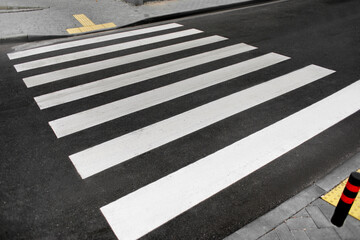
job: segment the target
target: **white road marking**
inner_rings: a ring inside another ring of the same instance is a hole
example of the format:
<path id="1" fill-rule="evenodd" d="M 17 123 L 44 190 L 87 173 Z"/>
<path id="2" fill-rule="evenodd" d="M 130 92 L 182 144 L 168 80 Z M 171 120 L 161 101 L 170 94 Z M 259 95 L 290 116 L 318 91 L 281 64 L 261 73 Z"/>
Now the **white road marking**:
<path id="1" fill-rule="evenodd" d="M 360 110 L 360 80 L 334 94 L 280 121 L 204 158 L 152 183 L 101 208 L 102 212 L 118 239 L 130 240 L 139 238 L 224 189 L 303 143 L 356 112 Z"/>
<path id="2" fill-rule="evenodd" d="M 179 38 L 196 34 L 202 33 L 202 31 L 195 29 L 190 29 L 177 32 L 146 38 L 131 41 L 112 45 L 76 52 L 56 56 L 32 61 L 14 65 L 15 69 L 19 72 L 52 65 L 91 57 L 132 48 L 148 45 L 173 39 Z"/>
<path id="3" fill-rule="evenodd" d="M 157 77 L 192 67 L 231 56 L 255 49 L 256 48 L 245 44 L 239 44 L 219 49 L 168 62 L 150 67 L 119 75 L 66 89 L 36 97 L 35 99 L 41 109 L 43 109 L 90 96 L 112 90 L 132 84 L 148 80 Z M 177 44 L 176 47 L 171 48 L 169 51 L 182 50 L 223 40 L 225 40 L 221 37 L 215 36 L 192 41 L 188 43 Z M 118 64 L 131 62 L 132 60 L 150 58 L 160 53 L 153 51 L 135 56 L 131 55 L 123 58 L 116 63 Z M 99 64 L 99 67 L 103 67 L 103 64 Z M 95 69 L 90 67 L 89 70 Z M 163 50 L 159 52 L 165 52 Z"/>
<path id="4" fill-rule="evenodd" d="M 50 93 L 35 97 L 35 100 L 41 109 L 52 107 L 65 103 L 87 97 L 107 91 L 106 88 L 100 88 L 97 90 L 93 89 L 91 90 L 86 86 L 96 86 L 91 83 L 92 84 L 86 84 L 75 87 L 63 89 L 55 92 Z M 193 48 L 213 43 L 225 40 L 227 39 L 219 36 L 212 36 L 191 41 L 160 48 L 147 51 L 124 56 L 118 59 L 113 63 L 117 65 L 126 64 L 151 58 L 191 48 Z M 86 66 L 82 66 L 83 71 L 92 71 L 95 69 L 102 68 L 107 64 L 103 62 L 99 63 L 93 63 Z M 68 70 L 69 74 L 71 74 L 76 67 L 75 67 Z M 100 87 L 98 84 L 95 85 Z"/>
<path id="5" fill-rule="evenodd" d="M 140 29 L 113 34 L 97 37 L 90 38 L 57 44 L 26 50 L 14 52 L 15 53 L 9 53 L 8 56 L 10 60 L 15 59 L 21 58 L 34 55 L 56 51 L 64 49 L 76 47 L 86 45 L 102 42 L 128 37 L 135 36 L 148 33 L 156 32 L 175 28 L 182 27 L 182 25 L 174 23 L 159 26 L 151 27 Z"/>
<path id="6" fill-rule="evenodd" d="M 332 73 L 332 70 L 327 69 L 316 66 L 312 66 L 308 71 L 299 71 L 288 74 L 258 85 L 236 93 L 164 120 L 108 141 L 74 154 L 69 157 L 80 175 L 83 179 L 93 175 L 130 159 L 182 137 L 243 111 L 300 87 Z"/>
<path id="7" fill-rule="evenodd" d="M 124 99 L 120 100 L 78 113 L 55 120 L 49 123 L 58 137 L 62 137 L 100 124 L 140 110 L 196 91 L 231 79 L 272 65 L 283 61 L 287 59 L 282 56 L 274 54 L 268 54 L 253 59 L 220 69 L 169 85 Z"/>
<path id="8" fill-rule="evenodd" d="M 142 60 L 146 58 L 149 58 L 177 52 L 184 50 L 193 48 L 224 40 L 227 39 L 220 36 L 214 36 L 210 37 L 194 40 L 180 43 L 160 48 L 147 51 L 105 60 L 101 61 L 68 68 L 51 72 L 33 76 L 29 77 L 23 79 L 27 87 L 31 87 L 48 83 L 93 72 L 110 68 L 133 62 Z M 118 77 L 113 77 L 108 79 L 114 79 Z M 142 59 L 139 57 L 145 57 Z M 162 64 L 157 66 L 163 66 Z"/>

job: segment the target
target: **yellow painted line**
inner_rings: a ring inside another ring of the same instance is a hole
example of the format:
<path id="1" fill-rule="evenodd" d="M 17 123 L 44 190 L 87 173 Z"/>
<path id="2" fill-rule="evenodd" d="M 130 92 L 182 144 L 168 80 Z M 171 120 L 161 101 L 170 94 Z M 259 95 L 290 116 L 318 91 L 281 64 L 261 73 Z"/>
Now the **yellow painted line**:
<path id="1" fill-rule="evenodd" d="M 113 28 L 117 26 L 113 23 L 97 24 L 99 25 L 94 24 L 90 19 L 83 14 L 75 14 L 77 15 L 72 15 L 84 26 L 76 28 L 71 28 L 67 29 L 67 32 L 70 34 L 74 34 L 86 32 L 94 31 L 102 29 Z"/>
<path id="2" fill-rule="evenodd" d="M 102 24 L 104 27 L 105 28 L 109 28 L 116 27 L 116 25 L 115 24 L 111 22 L 112 23 L 108 23 Z"/>
<path id="3" fill-rule="evenodd" d="M 97 25 L 91 26 L 92 30 L 97 30 L 105 28 L 104 26 L 100 24 L 101 25 Z"/>
<path id="4" fill-rule="evenodd" d="M 78 14 L 76 15 L 72 15 L 85 27 L 95 25 L 92 21 L 83 14 Z"/>
<path id="5" fill-rule="evenodd" d="M 329 192 L 326 194 L 322 196 L 322 199 L 336 207 L 338 203 L 346 184 L 348 180 L 349 179 L 346 179 L 343 181 L 337 186 Z M 360 220 L 360 194 L 358 194 L 349 212 L 349 216 L 350 215 L 359 220 Z M 360 169 L 356 171 L 360 173 Z"/>
<path id="6" fill-rule="evenodd" d="M 70 28 L 72 29 L 67 29 L 67 32 L 70 34 L 82 33 L 81 32 L 79 28 Z"/>

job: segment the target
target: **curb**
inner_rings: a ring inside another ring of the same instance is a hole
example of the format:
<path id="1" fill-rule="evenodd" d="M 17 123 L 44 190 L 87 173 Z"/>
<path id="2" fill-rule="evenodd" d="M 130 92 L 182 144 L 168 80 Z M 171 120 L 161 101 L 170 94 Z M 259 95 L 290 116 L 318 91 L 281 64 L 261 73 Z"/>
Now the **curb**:
<path id="1" fill-rule="evenodd" d="M 0 6 L 0 13 L 16 13 L 23 12 L 40 11 L 48 8 L 50 7 L 20 7 L 4 6 Z"/>
<path id="2" fill-rule="evenodd" d="M 360 153 L 357 153 L 344 163 L 316 182 L 309 187 L 299 193 L 263 215 L 243 227 L 234 233 L 224 239 L 225 240 L 238 240 L 240 239 L 255 240 L 260 238 L 280 225 L 286 220 L 332 189 L 340 183 L 343 180 L 347 178 L 352 171 L 360 165 Z"/>
<path id="3" fill-rule="evenodd" d="M 71 37 L 73 35 L 15 35 L 13 36 L 12 36 L 4 38 L 0 38 L 0 43 L 4 43 L 21 42 L 30 42 L 43 40 L 47 40 L 61 38 Z"/>
<path id="4" fill-rule="evenodd" d="M 121 27 L 129 27 L 158 22 L 163 21 L 173 20 L 173 19 L 192 16 L 204 14 L 208 13 L 212 13 L 217 11 L 221 11 L 230 10 L 242 7 L 249 7 L 258 5 L 263 4 L 270 4 L 274 2 L 280 2 L 284 0 L 248 0 L 244 2 L 235 3 L 224 5 L 217 6 L 204 8 L 193 10 L 175 13 L 152 17 L 148 18 L 129 24 L 125 25 Z"/>
<path id="5" fill-rule="evenodd" d="M 0 38 L 0 43 L 25 42 L 30 42 L 43 40 L 47 40 L 59 38 L 64 38 L 76 36 L 82 36 L 88 34 L 90 34 L 112 30 L 120 29 L 158 22 L 172 20 L 178 18 L 193 16 L 220 11 L 230 10 L 242 7 L 248 7 L 255 6 L 261 4 L 270 4 L 274 2 L 280 2 L 284 0 L 247 0 L 244 2 L 234 3 L 230 4 L 211 7 L 204 8 L 182 12 L 175 13 L 158 16 L 152 17 L 137 21 L 136 22 L 113 28 L 102 30 L 94 31 L 83 33 L 68 35 L 22 35 L 8 36 L 10 37 Z"/>

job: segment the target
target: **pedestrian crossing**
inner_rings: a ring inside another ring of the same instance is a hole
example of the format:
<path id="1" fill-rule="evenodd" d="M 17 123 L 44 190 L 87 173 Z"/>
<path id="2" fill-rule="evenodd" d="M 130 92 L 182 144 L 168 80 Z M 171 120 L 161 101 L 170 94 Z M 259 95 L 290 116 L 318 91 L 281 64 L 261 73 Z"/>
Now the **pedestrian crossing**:
<path id="1" fill-rule="evenodd" d="M 215 70 L 216 75 L 212 72 L 205 74 L 160 88 L 150 91 L 151 95 L 158 92 L 155 96 L 155 100 L 165 97 L 166 92 L 169 94 L 168 99 L 176 97 L 175 93 L 180 91 L 182 92 L 176 94 L 181 96 L 197 90 L 195 84 L 198 84 L 198 90 L 203 88 L 212 81 L 216 81 L 219 83 L 226 80 L 225 74 L 228 74 L 227 79 L 228 80 L 256 70 L 288 59 L 289 58 L 276 54 L 269 54 L 238 64 L 232 66 L 224 69 Z M 131 113 L 137 111 L 133 104 L 129 104 L 128 99 L 124 99 L 91 109 L 49 122 L 58 137 L 62 137 L 114 119 Z M 149 99 L 150 101 L 146 102 L 143 96 L 148 93 L 143 93 L 132 97 L 139 105 L 140 110 L 146 107 L 143 103 L 148 104 L 154 99 Z M 164 100 L 158 102 L 158 104 L 164 102 Z M 122 105 L 124 110 L 120 110 Z M 199 83 L 195 82 L 200 79 Z M 101 113 L 107 113 L 105 114 L 98 115 Z M 131 105 L 131 109 L 127 107 Z M 174 90 L 171 92 L 167 90 Z M 188 89 L 187 92 L 184 90 Z"/>
<path id="2" fill-rule="evenodd" d="M 360 81 L 313 105 L 245 138 L 227 147 L 169 175 L 162 178 L 124 197 L 101 208 L 101 210 L 115 233 L 119 239 L 137 239 L 222 190 L 254 171 L 284 154 L 314 136 L 325 130 L 345 117 L 354 113 L 359 110 L 359 101 Z M 318 115 L 323 116 L 322 120 L 318 121 Z M 344 103 L 347 105 L 344 110 Z"/>
<path id="3" fill-rule="evenodd" d="M 237 45 L 196 55 L 182 59 L 176 60 L 158 65 L 134 71 L 89 83 L 51 93 L 41 96 L 35 98 L 40 108 L 43 109 L 76 100 L 93 95 L 101 93 L 144 81 L 174 72 L 182 70 L 206 63 L 255 49 L 254 47 L 243 44 L 239 44 Z M 183 45 L 176 49 L 181 50 L 188 49 Z M 99 64 L 103 70 L 104 68 L 105 62 L 100 62 Z M 89 66 L 89 71 L 93 71 L 95 66 Z M 126 63 L 132 62 L 126 59 L 121 62 Z M 155 54 L 149 54 L 149 56 L 156 56 Z M 73 74 L 73 70 L 68 72 Z M 115 66 L 119 66 L 117 62 Z M 138 59 L 145 59 L 143 57 Z"/>
<path id="4" fill-rule="evenodd" d="M 132 48 L 164 41 L 169 40 L 201 33 L 201 31 L 194 29 L 185 30 L 173 33 L 166 34 L 158 36 L 122 43 L 98 48 L 70 53 L 42 59 L 14 65 L 15 69 L 19 72 L 52 65 L 81 59 L 88 58 L 100 55 Z"/>
<path id="5" fill-rule="evenodd" d="M 91 102 L 95 96 L 110 94 L 111 91 L 137 87 L 140 83 L 151 82 L 160 77 L 166 78 L 200 66 L 210 66 L 206 72 L 147 90 L 113 101 L 73 113 L 62 112 L 63 116 L 53 118 L 48 122 L 57 138 L 77 138 L 76 133 L 102 126 L 113 120 L 180 98 L 201 94 L 201 91 L 230 81 L 241 81 L 243 76 L 248 75 L 292 61 L 291 57 L 272 52 L 243 60 L 243 55 L 257 50 L 257 47 L 244 43 L 233 43 L 223 36 L 209 35 L 201 30 L 186 27 L 176 23 L 162 25 L 50 45 L 8 54 L 9 59 L 15 61 L 14 68 L 23 76 L 23 81 L 28 88 L 34 88 L 34 99 L 40 109 L 58 108 L 84 100 Z M 137 239 L 147 234 L 236 182 L 358 111 L 360 107 L 360 80 L 315 103 L 236 142 L 186 166 L 104 206 L 100 209 L 118 239 Z M 277 98 L 332 75 L 336 71 L 309 63 L 310 64 L 272 78 L 261 79 L 258 84 L 206 103 L 111 139 L 106 140 L 75 153 L 69 153 L 69 158 L 82 179 L 86 179 L 167 144 L 269 101 Z M 89 78 L 87 82 L 77 83 L 76 78 L 86 74 L 101 73 L 111 68 L 118 68 L 130 63 L 136 63 L 140 68 L 122 73 L 93 80 Z M 73 85 L 45 93 L 36 90 L 38 86 L 60 83 L 71 78 Z M 150 63 L 156 57 L 178 56 L 182 56 L 159 64 L 155 62 L 149 66 L 141 67 L 146 62 Z M 93 57 L 126 50 L 130 52 L 116 57 L 99 60 Z M 238 61 L 215 69 L 211 65 L 231 59 Z M 81 59 L 85 61 L 80 64 L 69 67 L 64 63 L 75 63 Z M 208 50 L 198 50 L 211 45 L 217 48 Z M 187 51 L 192 52 L 188 57 L 180 54 Z M 64 54 L 61 50 L 72 51 Z M 102 42 L 106 46 L 98 46 Z"/>
<path id="6" fill-rule="evenodd" d="M 90 176 L 118 164 L 172 141 L 229 117 L 240 112 L 292 90 L 302 85 L 332 73 L 328 70 L 315 67 L 312 70 L 310 66 L 308 69 L 298 71 L 239 92 L 209 103 L 154 124 L 106 142 L 70 156 L 70 158 L 83 178 Z M 309 70 L 317 73 L 317 77 L 313 72 L 308 80 L 303 76 L 311 75 L 305 71 Z M 71 118 L 68 123 L 75 121 Z M 100 162 L 96 159 L 104 159 Z M 84 122 L 79 119 L 79 123 Z M 298 81 L 290 81 L 295 79 Z"/>
<path id="7" fill-rule="evenodd" d="M 119 39 L 155 32 L 181 27 L 182 25 L 174 23 L 173 24 L 169 24 L 158 26 L 141 29 L 113 34 L 102 36 L 85 39 L 74 41 L 56 44 L 26 50 L 18 51 L 13 53 L 9 53 L 8 56 L 10 60 L 32 56 L 50 52 L 62 50 L 96 43 Z"/>
<path id="8" fill-rule="evenodd" d="M 113 59 L 109 59 L 104 61 L 85 64 L 76 67 L 72 67 L 47 73 L 31 76 L 23 79 L 27 87 L 32 87 L 65 79 L 68 78 L 90 73 L 114 67 L 118 67 L 122 65 L 141 60 L 146 59 L 145 54 L 149 59 L 149 57 L 160 56 L 167 54 L 192 48 L 211 43 L 218 41 L 224 40 L 223 37 L 213 37 L 177 44 L 173 46 L 169 46 L 159 49 L 159 52 L 153 54 L 153 52 L 147 52 L 139 54 L 135 54 L 128 56 L 120 57 Z M 171 62 L 172 66 L 181 69 L 181 64 L 185 65 L 185 61 L 189 64 L 195 64 L 195 62 L 210 61 L 206 59 L 211 59 L 209 55 L 213 55 L 215 59 L 218 55 L 215 51 L 211 53 L 206 53 L 197 55 L 187 59 L 182 59 L 178 61 Z M 118 77 L 115 76 L 104 80 L 105 81 L 118 81 Z M 144 72 L 152 72 L 154 67 L 153 68 L 149 68 L 141 70 Z M 221 56 L 225 54 L 231 54 L 229 50 L 223 52 L 219 54 Z M 165 66 L 156 66 L 156 68 L 162 69 Z M 138 75 L 143 73 L 136 72 L 132 75 Z"/>

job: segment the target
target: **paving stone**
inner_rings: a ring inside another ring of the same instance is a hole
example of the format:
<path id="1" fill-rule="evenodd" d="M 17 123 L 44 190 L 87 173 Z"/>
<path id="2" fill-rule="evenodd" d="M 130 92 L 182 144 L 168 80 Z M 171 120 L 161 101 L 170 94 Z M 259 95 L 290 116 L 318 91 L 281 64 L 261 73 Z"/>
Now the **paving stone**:
<path id="1" fill-rule="evenodd" d="M 319 197 L 319 198 L 314 201 L 313 202 L 308 205 L 310 206 L 314 206 L 323 205 L 327 203 L 328 202 L 326 202 Z"/>
<path id="2" fill-rule="evenodd" d="M 356 236 L 360 236 L 360 221 L 350 216 L 348 216 L 345 221 L 344 226 L 347 226 Z M 360 237 L 357 238 L 360 239 Z"/>
<path id="3" fill-rule="evenodd" d="M 268 222 L 267 222 L 262 218 L 264 217 L 261 217 L 259 218 L 243 227 L 244 228 L 239 229 L 236 233 L 239 237 L 240 239 L 244 239 L 251 240 L 260 238 L 262 236 L 275 227 L 271 227 Z"/>
<path id="4" fill-rule="evenodd" d="M 288 227 L 284 222 L 283 224 L 282 224 L 275 229 L 276 232 L 280 240 L 294 240 L 294 238 Z"/>
<path id="5" fill-rule="evenodd" d="M 279 206 L 268 213 L 262 216 L 261 219 L 266 224 L 269 229 L 269 230 L 273 229 L 278 226 L 282 223 L 287 219 L 293 215 L 293 211 L 291 211 L 282 205 Z"/>
<path id="6" fill-rule="evenodd" d="M 317 206 L 309 206 L 305 208 L 307 209 L 306 210 L 309 214 L 312 219 L 315 223 L 318 228 L 322 228 L 331 227 L 333 226 L 333 224 L 329 222 L 329 221 L 323 214 Z"/>
<path id="7" fill-rule="evenodd" d="M 357 170 L 355 166 L 359 166 L 360 164 L 360 153 L 358 153 L 339 167 L 337 168 L 325 177 L 316 183 L 316 185 L 320 187 L 326 191 L 327 192 L 329 191 L 337 185 L 343 180 L 349 177 L 350 173 L 355 170 Z"/>
<path id="8" fill-rule="evenodd" d="M 279 240 L 279 238 L 276 232 L 274 231 L 272 231 L 266 234 L 257 240 Z"/>
<path id="9" fill-rule="evenodd" d="M 273 210 L 267 213 L 256 220 L 250 223 L 241 229 L 236 232 L 241 239 L 251 240 L 252 239 L 257 239 L 276 227 L 289 218 L 304 208 L 310 203 L 316 199 L 320 196 L 325 193 L 322 189 L 314 185 L 313 185 L 283 203 Z"/>
<path id="10" fill-rule="evenodd" d="M 330 220 L 336 208 L 320 198 L 324 194 L 338 184 L 341 180 L 345 179 L 350 172 L 353 171 L 354 165 L 357 166 L 360 164 L 360 154 L 357 155 L 323 179 L 282 204 L 273 210 L 238 231 L 239 234 L 229 236 L 226 240 L 235 240 L 244 239 L 249 240 L 253 239 L 266 240 L 274 239 L 279 240 L 331 240 L 335 239 L 348 240 L 360 240 L 360 222 L 352 217 L 348 215 L 343 227 L 339 228 L 333 226 Z M 276 227 L 272 232 L 270 230 Z"/>
<path id="11" fill-rule="evenodd" d="M 297 213 L 293 216 L 291 217 L 293 218 L 308 217 L 309 217 L 309 216 L 308 212 L 304 209 L 303 209 Z"/>
<path id="12" fill-rule="evenodd" d="M 306 217 L 302 218 L 291 218 L 286 221 L 286 223 L 290 230 L 301 230 L 313 228 L 317 228 L 316 224 L 314 222 L 311 218 L 307 218 Z"/>
<path id="13" fill-rule="evenodd" d="M 317 205 L 318 207 L 327 219 L 330 221 L 331 218 L 334 212 L 335 208 L 335 207 L 329 204 L 322 200 L 325 204 L 319 204 Z"/>
<path id="14" fill-rule="evenodd" d="M 346 219 L 342 228 L 345 227 L 351 231 L 353 233 L 350 235 L 360 236 L 360 221 L 350 216 L 349 215 Z M 335 208 L 335 207 L 322 200 L 322 202 L 319 202 L 318 207 L 328 220 L 331 224 L 331 218 L 334 212 Z M 334 229 L 336 229 L 340 236 L 344 236 L 345 237 L 342 239 L 347 239 L 345 236 L 348 235 L 345 231 L 340 228 L 338 228 L 334 226 Z M 356 239 L 360 239 L 358 236 Z M 350 239 L 352 239 L 351 236 Z"/>
<path id="15" fill-rule="evenodd" d="M 240 236 L 238 234 L 234 233 L 233 234 L 223 239 L 224 240 L 241 240 Z"/>
<path id="16" fill-rule="evenodd" d="M 345 223 L 342 227 L 338 228 L 339 227 L 333 227 L 336 232 L 337 232 L 341 239 L 345 240 L 359 240 L 360 236 L 360 234 L 358 234 L 354 233 L 354 230 L 349 228 Z"/>
<path id="17" fill-rule="evenodd" d="M 305 231 L 303 230 L 292 230 L 291 232 L 293 235 L 295 240 L 310 240 Z"/>
<path id="18" fill-rule="evenodd" d="M 304 208 L 313 201 L 325 193 L 325 191 L 317 186 L 313 185 L 301 192 L 297 195 L 280 205 L 283 208 L 287 209 L 287 211 L 292 212 L 294 214 Z"/>
<path id="19" fill-rule="evenodd" d="M 342 240 L 333 228 L 323 228 L 321 229 L 312 229 L 306 230 L 306 232 L 310 240 Z"/>

